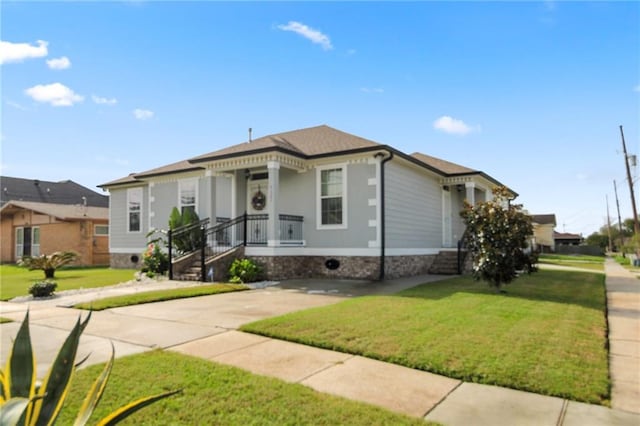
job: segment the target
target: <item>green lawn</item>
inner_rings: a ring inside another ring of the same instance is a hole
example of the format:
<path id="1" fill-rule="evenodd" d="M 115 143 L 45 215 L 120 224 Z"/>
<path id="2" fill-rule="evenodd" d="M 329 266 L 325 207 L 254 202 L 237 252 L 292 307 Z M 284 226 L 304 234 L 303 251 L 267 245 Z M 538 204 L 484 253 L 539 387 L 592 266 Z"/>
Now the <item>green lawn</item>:
<path id="1" fill-rule="evenodd" d="M 604 264 L 605 256 L 571 255 L 544 254 L 539 255 L 539 264 L 548 264 L 578 268 L 587 269 L 597 271 L 604 271 Z"/>
<path id="2" fill-rule="evenodd" d="M 72 268 L 63 268 L 56 271 L 54 281 L 58 284 L 57 291 L 84 288 L 91 288 L 112 285 L 131 280 L 134 276 L 135 270 L 129 269 L 113 269 L 105 267 L 82 268 L 74 267 Z M 0 300 L 8 300 L 18 296 L 24 296 L 28 295 L 28 288 L 35 282 L 44 279 L 44 272 L 40 270 L 30 271 L 24 268 L 13 265 L 0 265 Z"/>
<path id="3" fill-rule="evenodd" d="M 250 288 L 241 284 L 210 284 L 201 286 L 142 292 L 133 294 L 100 299 L 85 303 L 80 303 L 73 306 L 74 308 L 98 311 L 111 308 L 141 304 L 184 298 L 216 294 L 237 291 L 246 290 Z"/>
<path id="4" fill-rule="evenodd" d="M 155 351 L 117 359 L 104 395 L 89 423 L 93 424 L 117 408 L 141 397 L 156 394 L 166 390 L 183 389 L 182 393 L 160 401 L 142 409 L 120 424 L 127 425 L 291 425 L 422 425 L 429 424 L 422 420 L 393 413 L 377 407 L 318 392 L 300 384 L 291 384 L 275 379 L 252 374 L 239 369 L 171 352 Z M 72 424 L 84 396 L 103 366 L 99 365 L 78 371 L 73 380 L 72 387 L 57 424 Z"/>
<path id="5" fill-rule="evenodd" d="M 543 270 L 535 274 L 522 277 L 506 287 L 507 295 L 497 294 L 485 284 L 468 277 L 460 277 L 416 287 L 391 296 L 374 296 L 351 299 L 338 304 L 294 313 L 245 325 L 242 330 L 311 345 L 365 356 L 472 382 L 492 384 L 593 403 L 607 405 L 610 397 L 606 343 L 606 335 L 604 274 Z"/>

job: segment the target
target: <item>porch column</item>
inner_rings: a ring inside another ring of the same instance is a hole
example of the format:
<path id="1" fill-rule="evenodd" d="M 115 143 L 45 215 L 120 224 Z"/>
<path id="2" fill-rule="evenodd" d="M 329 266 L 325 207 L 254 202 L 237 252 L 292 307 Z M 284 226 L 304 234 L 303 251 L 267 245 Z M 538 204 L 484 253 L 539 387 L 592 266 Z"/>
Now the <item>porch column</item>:
<path id="1" fill-rule="evenodd" d="M 467 202 L 473 206 L 474 204 L 475 206 L 475 183 L 473 182 L 467 182 L 465 183 L 466 193 L 466 198 Z"/>
<path id="2" fill-rule="evenodd" d="M 491 188 L 489 188 L 485 190 L 485 201 L 492 201 L 493 199 L 493 193 Z"/>
<path id="3" fill-rule="evenodd" d="M 279 222 L 278 211 L 279 179 L 279 175 L 280 163 L 276 161 L 270 161 L 267 163 L 268 173 L 268 198 L 266 208 L 268 216 L 267 231 L 267 245 L 270 247 L 274 247 L 279 245 Z"/>
<path id="4" fill-rule="evenodd" d="M 206 193 L 205 197 L 203 197 L 206 201 L 205 211 L 207 216 L 210 220 L 210 226 L 215 226 L 216 222 L 216 208 L 215 204 L 216 194 L 216 178 L 212 170 L 206 170 L 205 175 L 205 189 Z"/>

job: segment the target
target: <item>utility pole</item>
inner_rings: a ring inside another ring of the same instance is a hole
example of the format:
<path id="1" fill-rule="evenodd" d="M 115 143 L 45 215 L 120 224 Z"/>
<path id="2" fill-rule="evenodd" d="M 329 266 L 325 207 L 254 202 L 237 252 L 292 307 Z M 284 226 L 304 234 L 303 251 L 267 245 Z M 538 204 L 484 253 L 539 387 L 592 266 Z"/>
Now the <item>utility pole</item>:
<path id="1" fill-rule="evenodd" d="M 621 124 L 619 127 L 622 141 L 624 157 L 625 157 L 625 163 L 630 192 L 632 206 L 634 226 L 634 234 L 636 235 L 640 234 L 640 225 L 638 221 L 638 217 L 636 207 L 635 197 L 633 187 L 633 183 L 630 170 L 629 161 L 629 157 L 627 153 L 626 147 L 623 130 L 623 126 Z"/>
<path id="2" fill-rule="evenodd" d="M 612 253 L 612 249 L 611 230 L 611 226 L 609 210 L 608 197 L 606 194 L 607 219 L 607 223 L 608 239 L 608 253 Z"/>
<path id="3" fill-rule="evenodd" d="M 614 189 L 616 200 L 617 211 L 618 221 L 619 232 L 620 244 L 619 249 L 621 250 L 624 243 L 624 237 L 622 227 L 622 223 L 620 214 L 619 201 L 617 193 L 617 187 L 615 179 L 613 182 L 614 184 Z"/>

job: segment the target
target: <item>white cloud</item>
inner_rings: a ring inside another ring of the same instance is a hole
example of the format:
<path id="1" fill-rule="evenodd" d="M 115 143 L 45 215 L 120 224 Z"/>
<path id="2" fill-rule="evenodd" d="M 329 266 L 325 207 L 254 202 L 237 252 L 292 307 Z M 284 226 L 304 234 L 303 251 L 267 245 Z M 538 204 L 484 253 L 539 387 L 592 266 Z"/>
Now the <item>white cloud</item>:
<path id="1" fill-rule="evenodd" d="M 139 120 L 145 120 L 150 119 L 154 116 L 154 112 L 149 110 L 141 109 L 134 109 L 133 112 L 134 117 Z"/>
<path id="2" fill-rule="evenodd" d="M 99 104 L 110 105 L 114 105 L 118 102 L 116 98 L 109 98 L 101 97 L 94 95 L 92 95 L 92 99 L 94 103 Z"/>
<path id="3" fill-rule="evenodd" d="M 383 93 L 384 91 L 384 89 L 380 88 L 373 88 L 363 87 L 359 89 L 361 90 L 360 91 L 364 93 Z"/>
<path id="4" fill-rule="evenodd" d="M 71 106 L 76 103 L 84 101 L 84 97 L 75 93 L 69 88 L 60 83 L 52 83 L 54 84 L 42 85 L 38 85 L 25 90 L 25 93 L 37 102 L 49 103 L 53 106 Z"/>
<path id="5" fill-rule="evenodd" d="M 289 21 L 287 25 L 278 25 L 278 29 L 285 31 L 289 31 L 294 32 L 306 38 L 312 42 L 320 45 L 325 50 L 329 50 L 334 49 L 328 36 L 319 31 L 309 27 L 306 25 L 299 22 L 293 21 Z"/>
<path id="6" fill-rule="evenodd" d="M 640 84 L 638 85 L 636 85 L 633 90 L 637 92 L 640 92 Z"/>
<path id="7" fill-rule="evenodd" d="M 433 126 L 436 129 L 450 134 L 465 135 L 474 131 L 480 131 L 479 127 L 472 127 L 468 125 L 461 120 L 453 118 L 449 116 L 442 116 L 434 121 Z"/>
<path id="8" fill-rule="evenodd" d="M 62 70 L 67 69 L 71 67 L 71 63 L 68 57 L 64 56 L 59 58 L 54 58 L 46 61 L 47 64 L 50 69 L 58 70 Z"/>
<path id="9" fill-rule="evenodd" d="M 48 47 L 48 42 L 41 40 L 36 41 L 37 47 L 28 43 L 15 43 L 4 41 L 0 41 L 0 64 L 3 64 L 13 62 L 23 62 L 25 59 L 43 57 L 47 56 L 48 52 L 47 45 Z"/>

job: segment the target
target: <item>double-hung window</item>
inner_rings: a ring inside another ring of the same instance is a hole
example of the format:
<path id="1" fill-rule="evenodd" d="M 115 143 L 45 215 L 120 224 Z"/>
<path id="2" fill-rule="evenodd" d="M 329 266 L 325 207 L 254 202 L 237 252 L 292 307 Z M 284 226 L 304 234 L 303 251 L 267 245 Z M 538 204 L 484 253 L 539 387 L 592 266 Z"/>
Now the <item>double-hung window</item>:
<path id="1" fill-rule="evenodd" d="M 143 195 L 142 188 L 129 188 L 127 191 L 127 201 L 128 223 L 128 232 L 142 232 L 141 226 L 142 204 Z"/>
<path id="2" fill-rule="evenodd" d="M 319 229 L 338 229 L 347 227 L 346 204 L 346 167 L 342 166 L 326 166 L 317 169 L 318 209 L 317 215 L 318 219 L 317 224 Z"/>
<path id="3" fill-rule="evenodd" d="M 192 213 L 196 213 L 197 197 L 197 180 L 193 179 L 194 180 L 187 180 L 179 181 L 179 198 L 180 212 L 184 215 L 185 211 L 189 209 Z"/>

